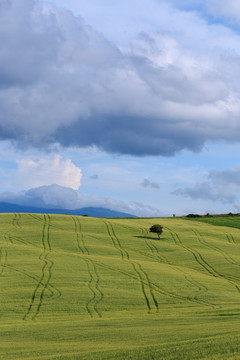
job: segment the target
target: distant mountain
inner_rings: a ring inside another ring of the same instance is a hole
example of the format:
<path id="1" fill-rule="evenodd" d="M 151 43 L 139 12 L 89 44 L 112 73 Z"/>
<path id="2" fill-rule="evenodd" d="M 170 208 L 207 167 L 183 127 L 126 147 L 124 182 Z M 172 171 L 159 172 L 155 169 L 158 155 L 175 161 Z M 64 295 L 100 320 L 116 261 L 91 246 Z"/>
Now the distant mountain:
<path id="1" fill-rule="evenodd" d="M 34 208 L 36 207 L 25 206 L 14 204 L 4 202 L 0 202 L 0 213 L 38 213 L 57 214 L 79 215 L 77 216 L 86 215 L 87 215 L 91 217 L 137 217 L 134 215 L 130 214 L 99 207 L 89 207 L 78 209 L 72 210 L 66 209 Z"/>

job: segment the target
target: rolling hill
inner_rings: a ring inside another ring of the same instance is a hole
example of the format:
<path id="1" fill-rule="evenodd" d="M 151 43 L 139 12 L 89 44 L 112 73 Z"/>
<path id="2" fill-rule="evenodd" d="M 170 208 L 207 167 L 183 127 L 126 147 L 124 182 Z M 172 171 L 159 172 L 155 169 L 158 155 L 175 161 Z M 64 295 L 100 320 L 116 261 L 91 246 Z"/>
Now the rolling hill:
<path id="1" fill-rule="evenodd" d="M 176 218 L 142 219 L 102 219 L 73 216 L 41 214 L 15 214 L 0 214 L 0 317 L 0 358 L 6 360 L 54 359 L 61 360 L 123 360 L 195 359 L 228 360 L 239 359 L 240 281 L 240 234 L 238 229 Z M 158 241 L 156 236 L 148 232 L 149 226 L 159 222 L 163 227 L 162 239 Z"/>

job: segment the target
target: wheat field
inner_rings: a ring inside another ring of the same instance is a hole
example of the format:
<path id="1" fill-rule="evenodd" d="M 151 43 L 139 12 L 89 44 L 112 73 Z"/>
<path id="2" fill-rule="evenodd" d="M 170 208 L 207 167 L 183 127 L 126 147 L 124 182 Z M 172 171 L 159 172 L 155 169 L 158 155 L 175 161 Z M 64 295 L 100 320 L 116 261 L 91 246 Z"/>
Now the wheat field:
<path id="1" fill-rule="evenodd" d="M 0 359 L 7 360 L 54 359 L 69 360 L 81 359 L 88 360 L 122 359 L 138 360 L 163 359 L 169 360 L 202 359 L 224 360 L 240 359 L 239 341 L 240 337 L 240 229 L 221 226 L 176 218 L 134 219 L 102 219 L 64 215 L 10 214 L 0 214 Z M 147 230 L 154 224 L 161 224 L 164 229 L 160 240 Z"/>

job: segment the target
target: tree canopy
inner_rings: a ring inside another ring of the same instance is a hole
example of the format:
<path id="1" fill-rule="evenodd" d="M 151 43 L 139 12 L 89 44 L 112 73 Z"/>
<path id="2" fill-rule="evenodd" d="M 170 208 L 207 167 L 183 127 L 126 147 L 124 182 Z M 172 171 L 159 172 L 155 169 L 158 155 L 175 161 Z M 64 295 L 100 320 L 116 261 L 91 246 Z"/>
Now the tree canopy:
<path id="1" fill-rule="evenodd" d="M 157 224 L 153 225 L 152 225 L 149 230 L 150 232 L 155 233 L 158 235 L 158 239 L 160 240 L 160 235 L 161 235 L 163 231 L 163 227 L 161 225 Z"/>

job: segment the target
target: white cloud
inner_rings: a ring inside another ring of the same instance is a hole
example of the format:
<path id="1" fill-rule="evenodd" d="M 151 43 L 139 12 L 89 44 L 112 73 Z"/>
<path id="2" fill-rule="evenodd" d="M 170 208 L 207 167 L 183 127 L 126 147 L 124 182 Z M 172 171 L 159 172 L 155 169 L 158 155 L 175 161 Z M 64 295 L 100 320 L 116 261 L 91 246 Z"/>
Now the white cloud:
<path id="1" fill-rule="evenodd" d="M 78 191 L 65 187 L 57 185 L 51 185 L 49 186 L 42 186 L 17 193 L 7 192 L 0 194 L 0 201 L 16 204 L 42 208 L 70 209 L 71 210 L 86 207 L 101 207 L 113 210 L 130 213 L 139 216 L 159 216 L 164 215 L 156 207 L 148 206 L 138 202 L 130 202 L 118 201 L 108 197 L 103 198 L 92 195 L 83 195 Z"/>
<path id="2" fill-rule="evenodd" d="M 240 4 L 239 0 L 206 0 L 207 9 L 210 13 L 214 15 L 214 16 L 227 17 L 235 21 L 240 19 Z"/>
<path id="3" fill-rule="evenodd" d="M 171 193 L 175 195 L 180 195 L 185 197 L 189 197 L 193 199 L 199 199 L 210 200 L 215 202 L 230 203 L 234 204 L 238 199 L 240 191 L 240 167 L 236 167 L 223 170 L 210 170 L 206 180 L 198 182 L 193 186 L 189 187 L 179 188 Z"/>
<path id="4" fill-rule="evenodd" d="M 19 183 L 23 185 L 21 186 L 26 189 L 27 188 L 38 187 L 43 185 L 47 185 L 56 184 L 74 189 L 75 191 L 79 188 L 82 175 L 81 169 L 72 163 L 71 159 L 64 159 L 59 155 L 55 155 L 48 158 L 43 158 L 36 160 L 29 158 L 23 158 L 17 161 L 18 167 L 16 174 Z"/>

